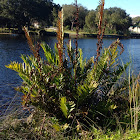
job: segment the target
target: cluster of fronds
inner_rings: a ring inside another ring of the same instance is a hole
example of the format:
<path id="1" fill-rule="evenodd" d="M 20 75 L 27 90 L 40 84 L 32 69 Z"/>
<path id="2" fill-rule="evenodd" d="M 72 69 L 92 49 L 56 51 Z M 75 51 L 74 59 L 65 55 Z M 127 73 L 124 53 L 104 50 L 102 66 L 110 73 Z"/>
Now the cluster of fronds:
<path id="1" fill-rule="evenodd" d="M 23 79 L 23 83 L 17 90 L 24 93 L 23 101 L 23 105 L 27 106 L 31 104 L 39 108 L 49 114 L 55 116 L 59 119 L 68 120 L 72 123 L 74 120 L 74 125 L 78 125 L 79 122 L 84 123 L 82 118 L 88 117 L 91 118 L 95 112 L 98 104 L 107 104 L 106 110 L 111 110 L 110 113 L 99 110 L 103 113 L 107 113 L 108 118 L 115 107 L 120 108 L 115 103 L 109 99 L 115 98 L 119 91 L 124 92 L 125 80 L 121 81 L 121 85 L 119 88 L 118 83 L 121 76 L 129 64 L 128 62 L 123 68 L 119 65 L 116 65 L 117 60 L 119 55 L 117 49 L 118 43 L 115 47 L 111 47 L 104 49 L 96 66 L 92 68 L 94 62 L 92 57 L 89 61 L 83 60 L 82 50 L 80 48 L 78 51 L 78 56 L 76 68 L 76 80 L 77 84 L 75 88 L 75 62 L 75 53 L 70 43 L 67 47 L 67 51 L 69 58 L 68 60 L 65 60 L 64 66 L 60 71 L 60 62 L 59 55 L 57 47 L 55 47 L 55 52 L 53 52 L 49 46 L 44 43 L 40 43 L 42 48 L 46 59 L 45 60 L 41 59 L 38 61 L 36 57 L 32 56 L 28 56 L 22 55 L 21 59 L 25 62 L 21 63 L 12 62 L 7 67 L 17 72 L 18 72 L 19 76 Z M 105 120 L 106 119 L 102 119 L 102 115 L 99 117 L 102 121 L 96 123 L 104 124 Z"/>

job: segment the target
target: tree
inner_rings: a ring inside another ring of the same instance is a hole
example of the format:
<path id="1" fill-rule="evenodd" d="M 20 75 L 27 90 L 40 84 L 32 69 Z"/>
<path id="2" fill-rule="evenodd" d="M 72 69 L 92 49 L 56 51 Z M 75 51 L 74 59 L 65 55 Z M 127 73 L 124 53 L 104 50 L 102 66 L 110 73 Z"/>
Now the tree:
<path id="1" fill-rule="evenodd" d="M 58 12 L 60 9 L 61 8 L 60 5 L 56 5 L 56 3 L 53 7 L 52 14 L 52 22 L 53 26 L 56 26 L 57 25 L 58 13 Z"/>
<path id="2" fill-rule="evenodd" d="M 69 29 L 73 30 L 74 20 L 75 22 L 74 15 L 76 11 L 76 7 L 75 9 L 74 5 L 63 5 L 62 8 L 63 6 L 64 14 L 64 26 L 69 26 Z"/>
<path id="3" fill-rule="evenodd" d="M 8 18 L 11 22 L 10 21 L 11 25 L 9 26 L 14 26 L 20 28 L 25 25 L 30 26 L 33 21 L 36 20 L 41 23 L 46 23 L 44 24 L 49 25 L 51 24 L 53 19 L 52 16 L 53 7 L 55 6 L 56 7 L 52 0 L 18 0 L 3 0 L 5 1 L 0 1 L 1 6 L 0 9 L 0 16 L 4 18 L 4 19 Z"/>
<path id="4" fill-rule="evenodd" d="M 80 26 L 79 24 L 80 28 L 83 28 L 85 24 L 85 19 L 88 13 L 88 10 L 84 7 L 81 5 L 79 5 L 79 20 Z"/>
<path id="5" fill-rule="evenodd" d="M 140 27 L 140 16 L 136 16 L 138 17 L 134 17 L 132 20 L 133 26 L 135 27 L 137 27 L 135 26 Z"/>
<path id="6" fill-rule="evenodd" d="M 125 10 L 121 9 L 122 8 L 112 7 L 114 8 L 104 9 L 104 12 L 103 23 L 107 22 L 106 23 L 106 32 L 104 33 L 111 34 L 109 33 L 113 34 L 115 33 L 120 34 L 124 34 L 128 32 L 128 28 L 132 25 L 132 21 L 131 17 L 127 14 Z M 95 11 L 90 11 L 86 17 L 86 26 L 90 31 L 94 29 L 94 31 L 96 31 L 95 29 L 97 28 L 99 19 L 98 13 L 99 9 L 99 7 L 97 7 Z"/>
<path id="7" fill-rule="evenodd" d="M 85 19 L 86 26 L 91 32 L 95 32 L 97 28 L 97 26 L 95 22 L 96 15 L 96 11 L 92 10 L 88 13 L 88 14 Z"/>
<path id="8" fill-rule="evenodd" d="M 69 29 L 73 30 L 75 20 L 76 10 L 75 6 L 72 4 L 70 5 L 64 5 L 62 6 L 64 11 L 64 26 L 69 26 Z M 84 28 L 83 27 L 85 23 L 85 18 L 88 12 L 88 10 L 84 7 L 82 5 L 78 5 L 79 9 L 79 24 L 80 22 L 79 26 L 80 28 Z"/>
<path id="9" fill-rule="evenodd" d="M 132 20 L 130 16 L 126 13 L 126 11 L 120 8 L 114 7 L 113 8 L 105 9 L 104 19 L 107 21 L 107 30 L 111 29 L 112 30 L 116 31 L 116 33 L 121 34 L 127 33 L 128 29 L 132 24 Z"/>

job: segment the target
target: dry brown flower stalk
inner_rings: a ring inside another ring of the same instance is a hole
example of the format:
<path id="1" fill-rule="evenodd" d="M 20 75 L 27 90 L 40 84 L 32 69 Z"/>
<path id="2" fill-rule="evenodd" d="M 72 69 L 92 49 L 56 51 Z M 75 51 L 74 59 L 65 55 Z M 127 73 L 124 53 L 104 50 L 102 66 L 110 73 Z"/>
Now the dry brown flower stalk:
<path id="1" fill-rule="evenodd" d="M 60 67 L 64 66 L 63 65 L 63 40 L 64 36 L 63 27 L 63 8 L 62 10 L 58 12 L 58 16 L 57 27 L 58 27 L 57 32 L 57 39 L 58 41 L 57 46 L 59 55 Z"/>
<path id="2" fill-rule="evenodd" d="M 102 43 L 102 41 L 105 30 L 106 25 L 106 21 L 103 29 L 102 28 L 103 16 L 103 12 L 104 8 L 105 0 L 100 0 L 100 5 L 99 18 L 98 32 L 97 39 L 98 39 L 97 48 L 97 54 L 95 62 L 95 64 L 97 64 L 99 56 L 100 56 L 100 51 L 102 48 L 103 41 Z"/>
<path id="3" fill-rule="evenodd" d="M 40 44 L 38 43 L 35 45 L 34 45 L 32 40 L 26 27 L 25 26 L 23 27 L 25 34 L 25 35 L 27 39 L 28 44 L 30 48 L 30 49 L 32 52 L 35 58 L 36 57 L 39 61 L 40 57 L 39 52 L 40 48 Z"/>
<path id="4" fill-rule="evenodd" d="M 75 41 L 76 49 L 76 57 L 77 59 L 78 49 L 78 43 L 79 29 L 79 10 L 77 2 L 77 0 L 75 0 L 76 12 L 75 18 L 76 30 L 76 43 Z"/>
<path id="5" fill-rule="evenodd" d="M 124 46 L 123 45 L 120 41 L 119 38 L 108 47 L 111 48 L 112 48 L 117 45 L 121 47 L 121 49 L 120 56 L 122 54 L 124 50 Z"/>
<path id="6" fill-rule="evenodd" d="M 77 76 L 76 78 L 77 68 L 77 64 L 78 50 L 78 43 L 79 29 L 79 10 L 77 2 L 77 0 L 75 0 L 75 5 L 76 9 L 75 18 L 76 32 L 76 36 L 75 47 L 76 45 L 75 54 L 75 73 L 74 71 L 75 75 L 75 88 L 76 90 L 76 85 L 77 81 L 76 80 Z"/>

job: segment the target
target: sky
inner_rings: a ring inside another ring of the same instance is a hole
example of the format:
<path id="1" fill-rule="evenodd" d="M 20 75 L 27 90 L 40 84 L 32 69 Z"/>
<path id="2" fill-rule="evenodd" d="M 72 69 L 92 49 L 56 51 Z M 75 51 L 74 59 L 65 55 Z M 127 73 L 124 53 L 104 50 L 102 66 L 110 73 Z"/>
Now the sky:
<path id="1" fill-rule="evenodd" d="M 122 8 L 122 9 L 126 10 L 126 13 L 130 15 L 132 17 L 140 16 L 140 0 L 105 0 L 105 8 L 116 7 Z M 94 10 L 95 10 L 99 3 L 99 0 L 77 0 L 79 4 L 80 3 L 81 4 L 89 10 L 93 9 Z M 53 0 L 54 3 L 59 4 L 62 6 L 64 4 L 69 4 L 74 3 L 74 0 Z"/>

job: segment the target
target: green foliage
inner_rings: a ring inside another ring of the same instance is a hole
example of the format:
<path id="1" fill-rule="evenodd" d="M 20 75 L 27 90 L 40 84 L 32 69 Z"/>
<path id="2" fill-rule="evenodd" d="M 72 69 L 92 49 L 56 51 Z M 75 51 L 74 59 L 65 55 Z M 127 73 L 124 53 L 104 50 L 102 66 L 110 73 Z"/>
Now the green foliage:
<path id="1" fill-rule="evenodd" d="M 117 33 L 118 34 L 122 34 L 127 32 L 129 27 L 132 25 L 132 20 L 130 16 L 126 13 L 126 11 L 120 8 L 114 7 L 115 8 L 110 8 L 105 10 L 105 16 L 104 14 L 105 21 L 106 19 L 108 23 L 107 24 L 107 31 L 108 29 L 108 28 L 113 29 L 115 29 Z"/>
<path id="2" fill-rule="evenodd" d="M 55 55 L 54 54 L 52 50 L 51 50 L 49 46 L 43 43 L 42 42 L 41 46 L 44 52 L 44 54 L 48 63 L 50 64 L 54 64 L 58 65 L 58 57 Z M 57 53 L 57 55 L 58 55 L 58 54 Z M 57 57 L 57 58 L 56 59 L 56 57 Z"/>
<path id="3" fill-rule="evenodd" d="M 137 17 L 132 18 L 133 27 L 140 27 L 140 17 L 139 16 Z"/>
<path id="4" fill-rule="evenodd" d="M 33 24 L 33 22 L 40 22 L 38 23 L 44 26 L 52 25 L 52 22 L 56 23 L 56 21 L 57 15 L 56 17 L 57 12 L 60 7 L 60 6 L 53 3 L 52 4 L 52 0 L 41 0 L 43 1 L 37 0 L 31 0 L 33 1 L 26 0 L 22 1 L 23 0 L 5 0 L 0 2 L 1 7 L 0 18 L 2 22 L 1 26 L 7 27 L 5 26 L 12 27 L 16 27 L 21 28 L 21 26 L 29 26 Z"/>
<path id="5" fill-rule="evenodd" d="M 60 100 L 60 107 L 65 117 L 67 118 L 68 114 L 68 110 L 66 104 L 66 97 L 62 97 Z"/>
<path id="6" fill-rule="evenodd" d="M 44 112 L 40 111 L 35 109 L 28 117 L 22 117 L 25 116 L 21 113 L 18 113 L 18 111 L 13 113 L 8 116 L 6 116 L 4 120 L 1 117 L 0 126 L 0 130 L 1 128 L 0 134 L 0 138 L 3 139 L 11 140 L 12 139 L 53 139 L 51 140 L 59 139 L 57 140 L 62 139 L 66 140 L 71 139 L 75 140 L 79 139 L 90 140 L 116 140 L 135 140 L 133 139 L 139 140 L 140 136 L 140 131 L 136 132 L 128 130 L 124 131 L 116 130 L 118 131 L 113 131 L 107 130 L 109 131 L 105 132 L 100 129 L 98 129 L 93 126 L 87 131 L 83 130 L 76 130 L 80 133 L 78 133 L 74 135 L 66 136 L 65 130 L 68 131 L 67 129 L 69 126 L 70 125 L 66 123 L 64 124 L 59 124 L 59 120 L 54 117 L 44 117 Z M 20 120 L 19 118 L 20 116 Z"/>
<path id="7" fill-rule="evenodd" d="M 72 101 L 68 101 L 67 103 L 66 98 L 67 97 L 61 97 L 60 100 L 60 107 L 63 113 L 66 118 L 70 118 L 71 116 L 71 114 L 70 114 L 75 108 L 75 103 Z"/>
<path id="8" fill-rule="evenodd" d="M 97 32 L 97 26 L 95 21 L 96 15 L 96 11 L 93 11 L 93 10 L 89 12 L 85 19 L 86 26 L 89 28 L 90 32 Z"/>
<path id="9" fill-rule="evenodd" d="M 62 6 L 64 10 L 64 25 L 65 27 L 68 26 L 72 28 L 70 28 L 72 31 L 74 26 L 75 28 L 75 20 L 76 10 L 75 6 L 71 4 L 72 5 L 64 5 Z M 78 5 L 79 11 L 79 27 L 82 28 L 83 28 L 83 27 L 85 24 L 85 18 L 88 12 L 88 10 L 84 7 L 82 5 Z"/>
<path id="10" fill-rule="evenodd" d="M 128 28 L 132 25 L 132 21 L 131 17 L 127 14 L 125 10 L 121 9 L 122 8 L 112 7 L 114 8 L 105 9 L 104 12 L 103 23 L 106 22 L 106 26 L 105 33 L 108 34 L 122 34 L 122 35 L 128 32 Z M 97 8 L 94 12 L 93 10 L 88 13 L 85 19 L 85 27 L 87 27 L 90 32 L 96 32 L 97 30 L 97 28 L 99 20 L 99 7 L 97 7 Z"/>
<path id="11" fill-rule="evenodd" d="M 117 139 L 122 140 L 128 140 L 137 139 L 135 140 L 139 139 L 140 133 L 140 132 L 136 133 L 137 132 L 129 131 L 129 130 L 123 133 L 119 131 L 115 132 L 107 132 L 107 134 L 105 134 L 102 132 L 95 129 L 94 128 L 93 132 L 91 131 L 93 134 L 90 133 L 86 136 L 88 137 L 89 134 L 89 137 L 90 139 L 92 134 L 94 138 L 94 140 L 119 140 Z"/>

